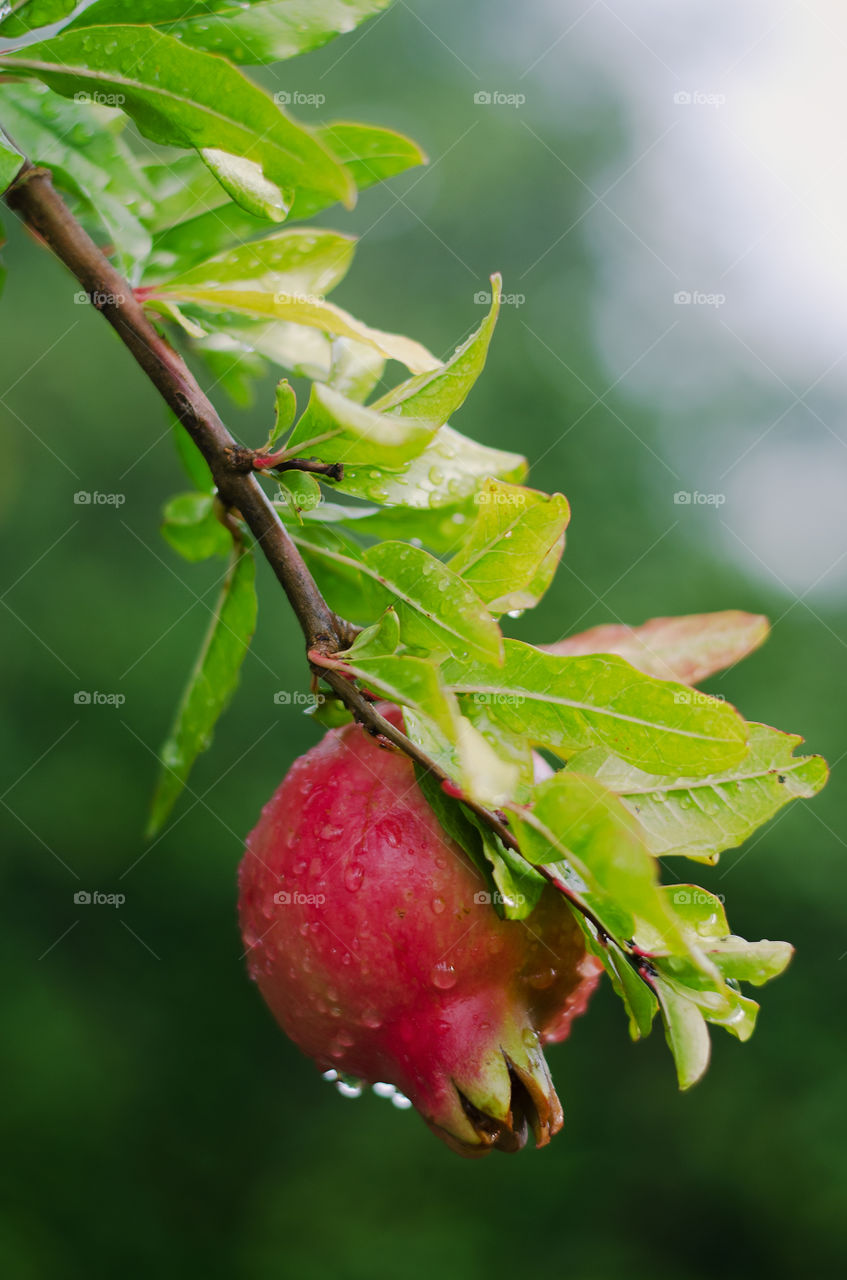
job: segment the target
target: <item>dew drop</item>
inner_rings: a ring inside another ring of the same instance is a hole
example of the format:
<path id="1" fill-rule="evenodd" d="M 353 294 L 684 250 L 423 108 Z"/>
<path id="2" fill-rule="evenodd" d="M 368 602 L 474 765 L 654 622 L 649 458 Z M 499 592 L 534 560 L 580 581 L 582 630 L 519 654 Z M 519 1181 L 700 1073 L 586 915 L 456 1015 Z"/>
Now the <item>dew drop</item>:
<path id="1" fill-rule="evenodd" d="M 363 1091 L 362 1085 L 358 1082 L 354 1083 L 343 1080 L 338 1080 L 335 1085 L 338 1092 L 343 1096 L 349 1098 L 356 1098 L 360 1097 Z"/>
<path id="2" fill-rule="evenodd" d="M 395 1088 L 392 1084 L 385 1082 L 377 1082 L 372 1085 L 373 1093 L 382 1098 L 391 1098 L 396 1092 Z"/>
<path id="3" fill-rule="evenodd" d="M 391 1104 L 399 1109 L 404 1110 L 411 1108 L 413 1104 L 407 1097 L 398 1091 L 395 1091 L 391 1098 Z"/>
<path id="4" fill-rule="evenodd" d="M 362 1017 L 362 1025 L 370 1029 L 379 1029 L 382 1025 L 382 1019 L 376 1011 L 371 1009 L 366 1009 Z"/>
<path id="5" fill-rule="evenodd" d="M 434 898 L 430 904 L 430 905 L 437 916 L 440 916 L 444 908 L 444 898 Z"/>
<path id="6" fill-rule="evenodd" d="M 344 874 L 344 882 L 346 889 L 350 892 L 356 892 L 360 888 L 364 878 L 365 870 L 363 864 L 356 862 L 352 862 L 347 867 Z"/>
<path id="7" fill-rule="evenodd" d="M 457 977 L 454 966 L 441 961 L 433 967 L 430 977 L 434 986 L 442 990 L 447 990 L 453 987 L 457 981 Z"/>

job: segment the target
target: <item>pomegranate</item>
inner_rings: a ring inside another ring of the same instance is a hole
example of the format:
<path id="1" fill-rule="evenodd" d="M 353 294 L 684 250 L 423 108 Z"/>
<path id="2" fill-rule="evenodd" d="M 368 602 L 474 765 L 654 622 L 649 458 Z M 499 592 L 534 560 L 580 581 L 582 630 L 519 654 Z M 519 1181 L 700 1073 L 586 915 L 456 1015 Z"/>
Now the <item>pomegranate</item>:
<path id="1" fill-rule="evenodd" d="M 531 1127 L 537 1146 L 545 1145 L 562 1124 L 562 1112 L 542 1050 L 544 1044 L 566 1038 L 573 1018 L 584 1010 L 598 979 L 599 962 L 585 954 L 581 933 L 563 899 L 549 887 L 526 921 L 504 921 L 494 912 L 482 875 L 441 827 L 418 788 L 411 762 L 400 751 L 384 749 L 358 724 L 335 729 L 292 766 L 250 834 L 240 870 L 240 919 L 251 974 L 281 1027 L 320 1068 L 397 1089 L 414 1104 L 432 1130 L 460 1154 L 470 1156 L 522 1148 Z M 395 725 L 403 724 L 398 708 L 380 708 Z"/>

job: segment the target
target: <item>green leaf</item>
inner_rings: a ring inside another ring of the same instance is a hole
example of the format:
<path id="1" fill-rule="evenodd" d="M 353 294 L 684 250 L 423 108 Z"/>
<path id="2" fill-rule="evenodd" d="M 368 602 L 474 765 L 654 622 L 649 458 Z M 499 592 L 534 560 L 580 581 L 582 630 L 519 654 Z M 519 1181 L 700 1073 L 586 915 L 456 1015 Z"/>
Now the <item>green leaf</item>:
<path id="1" fill-rule="evenodd" d="M 139 0 L 131 6 L 131 21 L 138 24 L 149 24 L 195 48 L 204 49 L 238 63 L 253 64 L 274 62 L 316 49 L 337 35 L 353 30 L 359 23 L 384 9 L 390 0 L 227 0 Z M 126 0 L 99 0 L 75 19 L 73 27 L 125 22 L 128 18 Z M 67 12 L 75 6 L 65 0 Z"/>
<path id="2" fill-rule="evenodd" d="M 147 835 L 155 835 L 161 828 L 185 785 L 194 760 L 210 743 L 216 722 L 228 704 L 237 684 L 240 668 L 254 632 L 257 608 L 254 584 L 255 564 L 251 553 L 240 546 L 234 551 L 230 567 L 209 629 L 178 710 L 174 724 L 161 752 L 161 769 L 153 800 Z"/>
<path id="3" fill-rule="evenodd" d="M 204 310 L 215 312 L 232 312 L 261 320 L 277 320 L 313 328 L 325 333 L 353 339 L 371 346 L 384 357 L 398 360 L 413 371 L 436 368 L 438 361 L 422 345 L 411 339 L 371 328 L 340 308 L 316 296 L 282 290 L 274 292 L 264 290 L 255 283 L 241 288 L 217 286 L 214 282 L 185 284 L 177 280 L 149 287 L 145 298 L 149 300 L 162 299 L 193 303 Z"/>
<path id="4" fill-rule="evenodd" d="M 352 260 L 356 242 L 353 237 L 320 228 L 288 229 L 271 234 L 260 240 L 238 246 L 205 260 L 176 277 L 158 286 L 147 286 L 148 290 L 158 296 L 181 296 L 184 289 L 191 288 L 238 290 L 256 290 L 270 294 L 280 293 L 324 296 L 344 277 Z"/>
<path id="5" fill-rule="evenodd" d="M 699 1008 L 662 978 L 655 977 L 654 985 L 660 1004 L 666 1039 L 674 1058 L 680 1088 L 684 1090 L 696 1083 L 706 1071 L 710 1057 L 710 1039 L 704 1016 Z"/>
<path id="6" fill-rule="evenodd" d="M 312 526 L 302 534 L 294 533 L 294 540 L 321 575 L 337 598 L 339 579 L 344 583 L 345 597 L 355 605 L 346 615 L 357 619 L 373 616 L 375 604 L 378 612 L 391 605 L 396 609 L 406 644 L 437 654 L 468 652 L 496 661 L 502 653 L 500 630 L 472 589 L 440 562 L 420 548 L 400 542 L 383 542 L 362 552 L 341 538 L 336 532 Z M 345 612 L 332 598 L 329 603 L 339 612 Z"/>
<path id="7" fill-rule="evenodd" d="M 204 167 L 200 166 L 202 177 L 183 163 L 181 188 L 174 190 L 168 187 L 168 198 L 160 203 L 151 263 L 159 271 L 183 270 L 236 243 L 241 244 L 267 231 L 267 221 L 226 200 L 226 195 Z M 341 124 L 313 130 L 313 135 L 331 149 L 360 189 L 424 160 L 422 152 L 409 140 L 390 130 L 368 125 Z M 297 190 L 288 221 L 310 217 L 335 201 L 336 197 L 301 188 Z M 360 151 L 367 159 L 350 158 Z M 195 157 L 183 157 L 182 161 L 194 162 Z"/>
<path id="8" fill-rule="evenodd" d="M 303 515 L 314 510 L 322 501 L 322 492 L 319 484 L 313 475 L 304 472 L 290 471 L 275 476 L 279 491 L 298 524 L 303 524 Z"/>
<path id="9" fill-rule="evenodd" d="M 24 157 L 2 132 L 0 132 L 0 196 L 14 182 L 25 161 Z"/>
<path id="10" fill-rule="evenodd" d="M 471 653 L 496 663 L 502 657 L 502 640 L 498 626 L 484 607 L 476 593 L 446 566 L 422 549 L 400 542 L 384 542 L 366 550 L 362 557 L 367 570 L 397 610 L 403 636 L 407 644 L 437 653 Z"/>
<path id="11" fill-rule="evenodd" d="M 647 773 L 599 748 L 575 755 L 568 766 L 596 778 L 617 794 L 641 826 L 648 849 L 656 856 L 682 855 L 702 862 L 715 863 L 721 851 L 739 845 L 792 799 L 813 797 L 827 781 L 827 765 L 821 757 L 795 757 L 793 753 L 803 740 L 799 737 L 785 734 L 762 724 L 750 723 L 750 751 L 740 764 L 705 777 L 668 777 Z"/>
<path id="12" fill-rule="evenodd" d="M 698 942 L 724 978 L 735 982 L 746 981 L 758 987 L 783 973 L 793 956 L 793 948 L 787 942 L 766 940 L 751 942 L 730 933 L 722 900 L 690 883 L 662 886 L 662 891 L 679 919 L 696 936 Z"/>
<path id="13" fill-rule="evenodd" d="M 164 506 L 162 533 L 167 542 L 186 560 L 196 562 L 217 555 L 227 556 L 232 550 L 232 534 L 220 523 L 215 514 L 215 498 L 208 494 L 192 492 L 177 495 Z"/>
<path id="14" fill-rule="evenodd" d="M 0 31 L 3 37 L 16 38 L 24 36 L 34 29 L 58 22 L 72 13 L 79 0 L 17 0 L 7 11 L 7 15 L 0 20 Z"/>
<path id="15" fill-rule="evenodd" d="M 472 584 L 494 614 L 527 609 L 535 605 L 551 581 L 564 545 L 564 532 L 570 517 L 569 505 L 561 494 L 549 495 L 492 479 L 486 481 L 474 499 L 478 509 L 478 516 L 469 537 L 450 562 L 451 568 Z"/>
<path id="16" fill-rule="evenodd" d="M 656 863 L 644 849 L 636 824 L 615 796 L 594 780 L 567 773 L 559 773 L 536 786 L 531 807 L 509 806 L 510 819 L 524 857 L 533 865 L 545 864 L 556 876 L 562 890 L 580 909 L 587 908 L 611 937 L 624 941 L 634 936 L 636 916 L 648 922 L 664 936 L 679 935 L 673 916 L 659 892 Z"/>
<path id="17" fill-rule="evenodd" d="M 460 695 L 467 695 L 466 713 L 473 719 L 474 704 L 482 704 L 488 716 L 508 732 L 522 734 L 534 745 L 550 748 L 567 758 L 585 747 L 602 744 L 626 760 L 657 773 L 701 775 L 737 764 L 747 753 L 746 726 L 735 710 L 728 704 L 699 695 L 701 702 L 693 703 L 684 687 L 642 675 L 617 656 L 567 658 L 551 655 L 518 641 L 506 640 L 504 668 L 476 664 L 450 663 L 444 674 L 446 682 Z"/>
<path id="18" fill-rule="evenodd" d="M 336 529 L 310 524 L 301 531 L 292 527 L 290 532 L 325 599 L 333 610 L 349 620 L 364 623 L 375 621 L 385 607 L 385 595 L 377 592 L 374 578 L 362 561 L 360 548 Z"/>
<path id="19" fill-rule="evenodd" d="M 405 654 L 399 655 L 360 656 L 348 654 L 343 661 L 326 660 L 321 665 L 337 667 L 361 682 L 366 689 L 404 708 L 409 708 L 428 718 L 449 736 L 453 734 L 455 713 L 440 683 L 437 666 L 431 662 Z"/>
<path id="20" fill-rule="evenodd" d="M 526 473 L 527 463 L 521 456 L 481 445 L 445 425 L 437 433 L 421 454 L 395 471 L 353 466 L 346 467 L 343 481 L 337 487 L 348 494 L 371 501 L 419 509 L 453 506 L 471 497 L 489 476 L 519 482 Z"/>
<path id="21" fill-rule="evenodd" d="M 343 164 L 353 179 L 358 189 L 362 190 L 426 161 L 426 155 L 414 141 L 392 129 L 352 122 L 335 122 L 315 129 L 315 134 Z M 314 192 L 301 189 L 296 194 L 290 217 L 295 220 L 312 217 L 329 203 L 326 197 Z"/>
<path id="22" fill-rule="evenodd" d="M 282 218 L 288 206 L 288 189 L 303 185 L 352 204 L 356 192 L 350 175 L 314 136 L 288 119 L 267 95 L 221 58 L 185 47 L 180 41 L 143 26 L 105 26 L 90 30 L 69 31 L 25 49 L 0 53 L 0 64 L 15 74 L 34 76 L 68 98 L 82 91 L 108 98 L 132 118 L 143 135 L 156 143 L 196 149 L 226 190 L 249 209 Z M 269 184 L 276 188 L 277 210 L 269 208 Z M 253 194 L 248 195 L 250 172 L 255 179 Z M 237 181 L 233 177 L 233 165 L 238 167 Z"/>
<path id="23" fill-rule="evenodd" d="M 277 386 L 275 394 L 275 422 L 265 447 L 265 452 L 270 452 L 276 448 L 279 442 L 290 428 L 296 416 L 297 403 L 296 394 L 287 380 L 281 380 Z"/>
<path id="24" fill-rule="evenodd" d="M 386 360 L 372 348 L 346 338 L 335 338 L 331 344 L 331 361 L 326 380 L 333 389 L 357 403 L 363 403 L 383 376 Z"/>
<path id="25" fill-rule="evenodd" d="M 360 632 L 349 649 L 338 656 L 348 658 L 354 663 L 360 659 L 393 655 L 400 646 L 401 640 L 400 623 L 395 609 L 389 607 L 376 623 Z"/>
<path id="26" fill-rule="evenodd" d="M 490 312 L 477 331 L 455 351 L 452 357 L 437 369 L 418 375 L 400 384 L 372 405 L 373 409 L 413 418 L 422 418 L 443 425 L 460 408 L 483 369 L 498 315 L 501 280 L 499 276 L 492 276 L 492 303 Z"/>
<path id="27" fill-rule="evenodd" d="M 223 389 L 238 408 L 250 408 L 255 401 L 254 382 L 266 372 L 266 365 L 262 357 L 253 352 L 242 349 L 239 345 L 230 341 L 222 334 L 214 334 L 203 336 L 193 344 L 193 349 L 206 365 L 214 379 L 214 387 Z M 173 314 L 175 307 L 170 316 L 185 325 L 185 317 Z"/>
<path id="28" fill-rule="evenodd" d="M 647 675 L 693 685 L 724 668 L 733 665 L 762 644 L 769 634 L 767 618 L 734 610 L 713 613 L 656 618 L 639 626 L 603 625 L 540 648 L 563 657 L 601 653 L 618 654 Z"/>
<path id="29" fill-rule="evenodd" d="M 285 452 L 288 457 L 319 457 L 322 461 L 397 466 L 420 454 L 437 429 L 438 424 L 410 418 L 395 418 L 389 414 L 382 414 L 348 399 L 328 386 L 313 383 L 309 403 L 287 442 Z"/>

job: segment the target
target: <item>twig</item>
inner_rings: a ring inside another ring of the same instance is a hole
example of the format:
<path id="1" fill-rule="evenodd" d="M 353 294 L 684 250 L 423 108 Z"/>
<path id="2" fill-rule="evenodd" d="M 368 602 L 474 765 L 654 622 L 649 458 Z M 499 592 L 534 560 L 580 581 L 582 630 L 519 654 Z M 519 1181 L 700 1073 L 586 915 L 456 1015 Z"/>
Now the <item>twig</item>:
<path id="1" fill-rule="evenodd" d="M 385 738 L 440 781 L 450 781 L 444 771 L 406 736 L 381 716 L 373 703 L 340 672 L 328 669 L 318 660 L 349 647 L 358 629 L 331 611 L 295 545 L 254 475 L 256 460 L 270 461 L 237 444 L 181 357 L 154 328 L 129 285 L 82 228 L 52 184 L 49 171 L 27 164 L 5 196 L 5 201 L 72 272 L 193 439 L 209 465 L 222 503 L 229 510 L 236 510 L 246 522 L 283 587 L 302 628 L 313 672 L 322 677 L 368 730 Z M 470 799 L 462 800 L 510 849 L 519 849 L 514 836 L 497 815 Z M 314 472 L 320 467 L 303 460 L 289 460 L 284 466 Z"/>

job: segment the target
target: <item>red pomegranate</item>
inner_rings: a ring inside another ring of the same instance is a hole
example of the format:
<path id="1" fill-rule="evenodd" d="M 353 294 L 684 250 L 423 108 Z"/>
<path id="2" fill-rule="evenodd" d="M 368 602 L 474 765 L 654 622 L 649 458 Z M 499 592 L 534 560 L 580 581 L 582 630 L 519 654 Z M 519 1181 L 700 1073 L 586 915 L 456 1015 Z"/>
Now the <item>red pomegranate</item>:
<path id="1" fill-rule="evenodd" d="M 471 1156 L 523 1147 L 530 1126 L 540 1147 L 562 1126 L 562 1113 L 541 1046 L 567 1037 L 573 1017 L 583 1012 L 598 980 L 599 962 L 586 955 L 578 927 L 561 896 L 549 888 L 526 921 L 501 921 L 490 903 L 483 878 L 457 844 L 446 835 L 419 790 L 410 761 L 400 751 L 384 749 L 359 725 L 334 729 L 292 766 L 249 837 L 240 870 L 240 921 L 251 974 L 282 1029 L 320 1068 L 394 1086 L 414 1104 L 432 1130 L 460 1154 Z M 398 708 L 380 708 L 395 725 L 403 724 Z"/>

